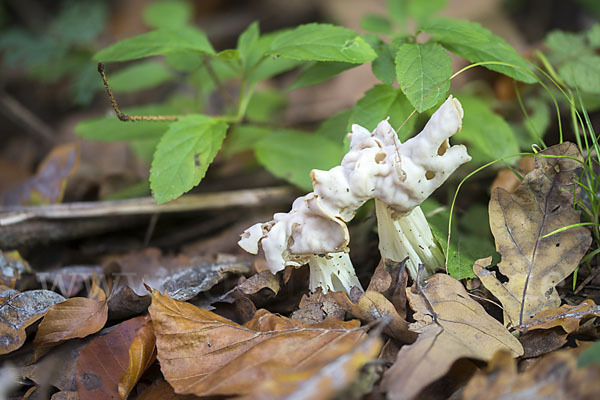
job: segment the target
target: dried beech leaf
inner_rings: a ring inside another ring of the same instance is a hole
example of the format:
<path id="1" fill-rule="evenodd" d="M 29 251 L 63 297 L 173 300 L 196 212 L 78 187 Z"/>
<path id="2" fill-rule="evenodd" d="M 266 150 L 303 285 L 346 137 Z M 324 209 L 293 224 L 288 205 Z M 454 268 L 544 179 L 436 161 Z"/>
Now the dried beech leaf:
<path id="1" fill-rule="evenodd" d="M 410 331 L 407 322 L 397 312 L 394 306 L 383 294 L 368 289 L 359 299 L 357 303 L 352 303 L 345 292 L 335 292 L 333 295 L 337 302 L 348 312 L 355 317 L 360 319 L 365 322 L 369 323 L 377 320 L 390 319 L 385 327 L 383 332 L 403 343 L 413 343 L 418 335 Z"/>
<path id="2" fill-rule="evenodd" d="M 20 293 L 14 289 L 10 289 L 0 293 L 0 355 L 9 353 L 21 347 L 26 339 L 26 334 L 25 329 L 30 325 L 39 320 L 50 307 L 65 300 L 64 297 L 54 292 L 46 290 L 33 290 Z"/>
<path id="3" fill-rule="evenodd" d="M 328 400 L 354 382 L 362 366 L 376 357 L 382 345 L 379 335 L 372 335 L 357 346 L 351 342 L 340 343 L 340 348 L 336 349 L 341 355 L 324 366 L 317 366 L 311 369 L 303 369 L 301 373 L 297 372 L 291 372 L 276 374 L 272 379 L 263 381 L 249 396 L 242 398 L 246 400 L 257 400 L 261 399 L 268 400 L 303 399 L 318 400 Z"/>
<path id="4" fill-rule="evenodd" d="M 108 312 L 107 300 L 104 292 L 94 282 L 90 294 L 95 298 L 90 298 L 76 297 L 68 299 L 49 308 L 39 326 L 34 342 L 34 360 L 39 359 L 43 355 L 51 348 L 67 340 L 75 338 L 82 338 L 97 332 L 103 328 L 107 320 Z"/>
<path id="5" fill-rule="evenodd" d="M 85 347 L 81 351 L 77 363 L 77 391 L 81 399 L 91 400 L 100 399 L 121 398 L 118 389 L 120 379 L 125 374 L 128 364 L 130 346 L 136 337 L 139 330 L 149 323 L 148 317 L 140 316 L 126 321 L 120 324 L 114 329 L 105 335 L 95 338 Z"/>
<path id="6" fill-rule="evenodd" d="M 554 352 L 543 357 L 527 369 L 524 373 L 518 374 L 515 360 L 507 353 L 501 352 L 494 356 L 487 369 L 487 373 L 479 373 L 469 382 L 463 393 L 463 400 L 525 399 L 542 399 L 546 400 L 557 399 L 565 399 L 592 400 L 597 399 L 600 392 L 600 366 L 592 365 L 582 368 L 577 368 L 577 358 L 581 351 L 580 349 L 568 349 Z"/>
<path id="7" fill-rule="evenodd" d="M 485 309 L 478 303 L 471 299 L 461 283 L 449 275 L 437 274 L 430 277 L 426 285 L 420 288 L 420 293 L 413 293 L 416 287 L 407 289 L 407 295 L 411 306 L 415 312 L 414 317 L 417 322 L 411 325 L 411 330 L 420 334 L 415 343 L 403 346 L 397 355 L 396 362 L 384 375 L 382 386 L 390 400 L 412 398 L 428 385 L 444 375 L 456 360 L 463 358 L 471 358 L 489 361 L 498 350 L 507 350 L 515 357 L 524 353 L 518 340 L 514 337 L 497 321 L 486 313 Z"/>
<path id="8" fill-rule="evenodd" d="M 518 326 L 516 328 L 522 332 L 524 332 L 535 329 L 549 329 L 555 327 L 560 326 L 568 333 L 574 333 L 579 327 L 580 322 L 584 319 L 596 316 L 600 316 L 600 306 L 596 305 L 593 300 L 584 300 L 580 305 L 572 306 L 566 304 L 560 307 L 542 311 L 536 314 L 533 318 Z"/>
<path id="9" fill-rule="evenodd" d="M 120 379 L 118 386 L 118 391 L 122 398 L 125 399 L 137 383 L 145 371 L 156 359 L 156 348 L 155 346 L 156 340 L 150 318 L 146 316 L 143 324 L 139 328 L 129 347 L 128 365 L 126 371 Z"/>
<path id="10" fill-rule="evenodd" d="M 199 397 L 192 395 L 184 395 L 176 394 L 172 387 L 165 381 L 161 379 L 154 383 L 150 386 L 145 389 L 137 398 L 137 400 L 195 400 Z"/>
<path id="11" fill-rule="evenodd" d="M 302 373 L 308 370 L 318 371 L 346 352 L 348 342 L 354 346 L 366 338 L 366 334 L 357 321 L 344 321 L 327 320 L 315 325 L 306 325 L 301 322 L 270 313 L 263 309 L 257 311 L 253 319 L 242 326 L 207 310 L 198 308 L 190 304 L 172 299 L 154 290 L 152 303 L 149 309 L 155 330 L 158 357 L 164 377 L 173 387 L 177 393 L 203 396 L 214 395 L 231 395 L 250 394 L 256 387 L 257 380 L 266 381 L 282 373 Z"/>
<path id="12" fill-rule="evenodd" d="M 572 208 L 574 190 L 579 190 L 575 184 L 579 164 L 571 158 L 535 157 L 536 168 L 527 174 L 521 184 L 512 194 L 499 187 L 493 191 L 489 205 L 490 226 L 495 239 L 497 251 L 502 255 L 502 262 L 498 264 L 499 271 L 508 278 L 508 282 L 502 283 L 482 265 L 482 259 L 476 262 L 473 269 L 482 282 L 503 305 L 505 316 L 505 326 L 519 326 L 542 310 L 559 307 L 560 299 L 555 286 L 573 272 L 591 243 L 591 232 L 585 227 L 572 228 L 545 238 L 543 236 L 560 228 L 580 222 L 580 213 Z M 565 142 L 542 151 L 538 154 L 565 156 L 582 159 L 575 144 Z"/>

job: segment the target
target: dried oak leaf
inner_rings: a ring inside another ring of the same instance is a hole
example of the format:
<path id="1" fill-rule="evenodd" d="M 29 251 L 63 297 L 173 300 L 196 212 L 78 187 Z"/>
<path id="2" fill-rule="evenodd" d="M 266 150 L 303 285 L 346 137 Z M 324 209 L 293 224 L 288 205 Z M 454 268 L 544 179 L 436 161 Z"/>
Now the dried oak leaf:
<path id="1" fill-rule="evenodd" d="M 370 281 L 367 291 L 371 290 L 383 294 L 387 299 L 391 301 L 401 318 L 406 318 L 406 297 L 405 290 L 407 285 L 408 273 L 405 265 L 407 260 L 400 262 L 386 259 L 382 259 L 378 265 Z"/>
<path id="2" fill-rule="evenodd" d="M 283 373 L 294 373 L 300 376 L 306 371 L 318 371 L 348 351 L 348 344 L 355 346 L 367 337 L 365 331 L 359 327 L 359 321 L 347 321 L 327 320 L 315 325 L 309 325 L 271 313 L 263 309 L 257 311 L 253 319 L 242 326 L 207 310 L 198 308 L 188 303 L 177 301 L 154 290 L 152 296 L 152 303 L 149 309 L 156 337 L 157 355 L 164 377 L 178 393 L 202 396 L 215 395 L 250 395 L 256 388 L 256 382 L 270 380 Z M 288 382 L 277 382 L 282 385 L 292 384 Z"/>
<path id="3" fill-rule="evenodd" d="M 34 361 L 38 359 L 47 352 L 51 348 L 67 340 L 75 338 L 82 338 L 97 332 L 103 328 L 107 320 L 108 312 L 108 302 L 104 292 L 94 281 L 88 298 L 78 297 L 70 298 L 60 303 L 51 306 L 46 312 L 42 321 L 39 326 L 34 341 Z"/>
<path id="4" fill-rule="evenodd" d="M 18 291 L 11 289 L 0 292 L 0 355 L 9 353 L 21 347 L 26 339 L 26 328 L 41 318 L 48 309 L 50 307 L 65 300 L 64 297 L 54 292 L 46 290 L 32 290 L 19 293 Z"/>
<path id="5" fill-rule="evenodd" d="M 522 324 L 540 311 L 560 306 L 560 299 L 555 286 L 573 272 L 591 243 L 591 232 L 585 227 L 572 228 L 545 238 L 543 236 L 556 230 L 580 222 L 580 213 L 572 208 L 574 191 L 578 191 L 575 181 L 580 164 L 572 158 L 582 160 L 577 148 L 573 143 L 565 142 L 540 152 L 535 158 L 536 168 L 527 174 L 517 189 L 512 194 L 499 187 L 493 190 L 489 205 L 490 227 L 495 239 L 497 251 L 502 255 L 502 260 L 498 265 L 500 272 L 509 279 L 503 284 L 485 267 L 489 260 L 479 260 L 472 266 L 475 273 L 486 287 L 503 304 L 506 326 L 516 326 Z M 542 157 L 551 155 L 566 156 L 571 158 Z"/>
<path id="6" fill-rule="evenodd" d="M 516 363 L 512 356 L 504 352 L 499 352 L 490 363 L 486 373 L 479 373 L 469 382 L 463 393 L 463 400 L 523 399 L 532 400 L 572 399 L 585 400 L 592 400 L 597 399 L 600 392 L 600 367 L 596 365 L 590 365 L 584 368 L 577 368 L 577 359 L 581 349 L 568 349 L 554 352 L 543 357 L 521 374 L 518 373 Z"/>
<path id="7" fill-rule="evenodd" d="M 416 285 L 406 290 L 411 307 L 415 312 L 414 317 L 417 322 L 411 325 L 411 330 L 419 334 L 415 343 L 401 347 L 394 364 L 384 375 L 382 386 L 387 393 L 387 398 L 391 400 L 412 398 L 428 385 L 445 374 L 456 360 L 464 357 L 489 361 L 498 350 L 508 350 L 514 357 L 523 354 L 523 349 L 517 339 L 510 334 L 500 323 L 486 313 L 485 309 L 478 303 L 471 299 L 461 283 L 449 275 L 437 274 L 430 277 L 425 286 L 419 289 Z"/>
<path id="8" fill-rule="evenodd" d="M 584 300 L 581 304 L 573 306 L 566 304 L 560 307 L 546 310 L 539 312 L 531 319 L 516 327 L 519 331 L 524 332 L 536 329 L 549 329 L 555 327 L 560 326 L 569 334 L 575 332 L 579 327 L 580 322 L 584 319 L 596 316 L 600 316 L 600 306 L 596 305 L 593 300 Z"/>
<path id="9" fill-rule="evenodd" d="M 120 391 L 121 387 L 128 393 L 135 384 L 147 366 L 151 364 L 153 344 L 152 338 L 147 335 L 147 330 L 151 325 L 149 318 L 145 316 L 140 316 L 123 322 L 110 332 L 94 339 L 85 347 L 81 350 L 77 365 L 76 379 L 77 383 L 77 391 L 80 398 L 88 400 L 121 398 Z M 144 336 L 141 340 L 140 347 L 134 349 L 133 361 L 131 357 L 131 346 L 140 335 Z"/>

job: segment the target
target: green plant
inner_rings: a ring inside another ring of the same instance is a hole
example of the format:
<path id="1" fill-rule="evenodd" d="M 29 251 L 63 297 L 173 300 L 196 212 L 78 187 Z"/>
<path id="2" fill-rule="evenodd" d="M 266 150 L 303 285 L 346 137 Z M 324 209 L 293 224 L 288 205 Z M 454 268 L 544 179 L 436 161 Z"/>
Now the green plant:
<path id="1" fill-rule="evenodd" d="M 153 87 L 166 81 L 181 80 L 196 90 L 193 96 L 175 94 L 163 104 L 143 106 L 120 113 L 121 122 L 113 116 L 82 122 L 76 129 L 79 134 L 90 140 L 126 140 L 144 149 L 155 146 L 150 175 L 150 186 L 157 203 L 175 199 L 198 184 L 219 151 L 227 158 L 241 151 L 253 151 L 259 164 L 274 174 L 306 190 L 311 190 L 309 171 L 314 168 L 326 170 L 340 163 L 345 147 L 344 137 L 353 123 L 371 130 L 386 117 L 403 142 L 413 134 L 421 113 L 425 117 L 446 98 L 452 77 L 472 67 L 481 66 L 505 75 L 525 84 L 543 82 L 534 72 L 534 67 L 502 39 L 476 23 L 436 17 L 436 13 L 445 6 L 444 0 L 432 2 L 389 0 L 388 16 L 366 15 L 360 25 L 370 33 L 359 34 L 349 29 L 329 24 L 315 23 L 261 35 L 257 22 L 251 24 L 239 37 L 236 48 L 216 51 L 201 30 L 189 24 L 190 6 L 184 2 L 159 2 L 152 4 L 145 14 L 147 24 L 157 29 L 116 43 L 94 55 L 97 62 L 120 62 L 164 55 L 164 60 L 148 60 L 129 65 L 108 77 L 116 93 Z M 543 146 L 543 136 L 550 119 L 547 103 L 555 102 L 551 88 L 547 97 L 529 96 L 535 85 L 524 85 L 518 91 L 519 107 L 494 99 L 487 87 L 472 85 L 456 94 L 463 104 L 465 114 L 462 131 L 454 136 L 455 141 L 468 143 L 475 166 L 489 165 L 500 159 L 509 167 L 514 157 L 533 144 Z M 277 115 L 286 102 L 282 93 L 258 89 L 260 82 L 286 71 L 301 69 L 288 91 L 322 82 L 344 71 L 370 61 L 373 74 L 382 82 L 366 92 L 356 105 L 333 116 L 311 133 L 281 127 Z M 446 243 L 441 236 L 447 228 L 436 222 L 434 232 L 447 253 L 449 271 L 458 278 L 473 276 L 471 268 L 473 259 L 490 254 L 489 235 L 468 234 Z M 207 97 L 218 91 L 225 103 L 216 115 L 207 115 Z M 449 53 L 462 57 L 473 64 L 453 74 Z M 521 120 L 506 121 L 497 111 L 508 114 L 520 107 L 525 117 Z M 597 41 L 595 27 L 586 38 L 591 45 Z M 409 18 L 415 21 L 416 29 L 410 32 L 406 29 Z M 225 82 L 237 82 L 238 91 L 232 92 Z M 559 67 L 559 71 L 572 71 L 573 67 Z M 561 84 L 577 83 L 563 78 Z"/>

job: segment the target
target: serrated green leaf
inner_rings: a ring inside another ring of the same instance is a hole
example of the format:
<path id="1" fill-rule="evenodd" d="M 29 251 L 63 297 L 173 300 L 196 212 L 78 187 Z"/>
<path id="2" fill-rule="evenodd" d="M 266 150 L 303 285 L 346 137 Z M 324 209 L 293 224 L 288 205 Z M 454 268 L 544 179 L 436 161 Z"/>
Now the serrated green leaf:
<path id="1" fill-rule="evenodd" d="M 74 131 L 79 135 L 89 140 L 108 141 L 119 141 L 137 139 L 148 139 L 154 137 L 161 137 L 167 130 L 172 122 L 154 122 L 150 121 L 130 122 L 124 122 L 119 120 L 112 112 L 109 116 L 91 119 L 79 122 Z M 163 106 L 145 106 L 123 110 L 126 114 L 137 115 L 169 115 L 177 111 Z"/>
<path id="2" fill-rule="evenodd" d="M 528 63 L 507 43 L 500 37 L 493 34 L 478 23 L 447 19 L 438 19 L 421 28 L 425 32 L 433 34 L 435 40 L 443 44 L 445 48 L 455 54 L 473 62 L 497 61 L 513 65 L 517 67 L 498 65 L 483 65 L 487 68 L 504 74 L 517 80 L 529 83 L 535 83 L 536 79 L 528 73 L 531 69 Z"/>
<path id="3" fill-rule="evenodd" d="M 386 17 L 380 15 L 374 14 L 368 14 L 363 16 L 360 22 L 360 27 L 365 30 L 371 32 L 379 33 L 388 34 L 392 32 L 392 28 L 391 23 Z"/>
<path id="4" fill-rule="evenodd" d="M 590 45 L 595 48 L 599 48 L 600 46 L 600 23 L 596 23 L 588 30 L 587 34 L 587 38 Z"/>
<path id="5" fill-rule="evenodd" d="M 376 54 L 370 46 L 355 32 L 346 28 L 327 24 L 311 23 L 297 27 L 278 36 L 273 42 L 270 49 L 271 54 L 293 59 L 312 61 L 334 61 L 354 63 L 359 64 L 371 61 L 376 58 Z"/>
<path id="6" fill-rule="evenodd" d="M 365 93 L 365 94 L 357 103 L 353 109 L 350 117 L 349 124 L 357 124 L 362 126 L 369 130 L 373 130 L 380 122 L 390 116 L 390 124 L 397 130 L 404 123 L 413 110 L 413 108 L 400 90 L 388 85 L 377 85 Z M 415 120 L 413 115 L 406 123 L 398 133 L 400 140 L 404 141 L 414 133 L 413 131 Z"/>
<path id="7" fill-rule="evenodd" d="M 600 56 L 596 55 L 584 55 L 570 61 L 562 65 L 558 70 L 559 75 L 571 88 L 578 89 L 584 92 L 595 94 L 600 94 Z"/>
<path id="8" fill-rule="evenodd" d="M 94 57 L 95 61 L 112 62 L 133 60 L 152 56 L 196 52 L 214 55 L 215 52 L 204 33 L 200 30 L 190 27 L 180 27 L 178 28 L 163 28 L 120 41 L 98 52 Z"/>
<path id="9" fill-rule="evenodd" d="M 403 92 L 414 107 L 420 112 L 424 111 L 434 106 L 444 99 L 450 86 L 449 78 L 452 74 L 452 64 L 450 58 L 443 48 L 435 43 L 417 44 L 407 44 L 402 45 L 398 50 L 395 59 L 397 78 Z"/>
<path id="10" fill-rule="evenodd" d="M 151 88 L 172 79 L 172 74 L 163 64 L 155 61 L 144 61 L 146 62 L 137 63 L 126 67 L 113 74 L 111 74 L 109 78 L 112 89 L 118 92 L 131 92 L 139 90 Z"/>
<path id="11" fill-rule="evenodd" d="M 469 143 L 468 149 L 474 160 L 486 162 L 514 154 L 519 153 L 519 145 L 515 136 L 511 128 L 505 120 L 499 115 L 490 110 L 481 100 L 476 97 L 467 95 L 461 95 L 457 97 L 463 106 L 464 114 L 461 131 L 453 136 L 456 141 Z"/>
<path id="12" fill-rule="evenodd" d="M 370 43 L 375 50 L 378 56 L 371 64 L 373 74 L 382 82 L 389 85 L 393 84 L 396 78 L 396 69 L 394 61 L 392 46 L 387 44 L 380 40 L 374 45 Z"/>
<path id="13" fill-rule="evenodd" d="M 228 134 L 223 147 L 222 155 L 226 158 L 230 158 L 237 153 L 254 149 L 255 144 L 262 139 L 270 135 L 273 131 L 273 129 L 268 127 L 252 125 L 234 125 Z"/>
<path id="14" fill-rule="evenodd" d="M 254 147 L 256 156 L 259 163 L 275 176 L 284 179 L 301 188 L 308 191 L 312 190 L 312 183 L 310 179 L 310 170 L 315 169 L 327 170 L 339 164 L 344 154 L 342 145 L 324 137 L 297 131 L 285 130 L 272 132 L 269 136 L 258 141 Z"/>
<path id="15" fill-rule="evenodd" d="M 259 38 L 260 33 L 258 21 L 255 21 L 249 25 L 243 33 L 239 36 L 237 44 L 237 50 L 239 51 L 240 57 L 244 60 L 246 60 L 252 47 L 256 42 Z"/>
<path id="16" fill-rule="evenodd" d="M 188 24 L 191 19 L 193 10 L 191 5 L 188 1 L 174 0 L 165 0 L 153 3 L 144 10 L 143 14 L 144 22 L 149 26 L 155 28 L 177 28 Z"/>
<path id="17" fill-rule="evenodd" d="M 161 138 L 154 155 L 150 172 L 150 184 L 155 200 L 159 204 L 175 199 L 191 189 L 199 183 L 205 175 L 208 167 L 222 146 L 228 126 L 224 121 L 198 114 L 181 117 L 171 124 L 166 134 Z"/>
<path id="18" fill-rule="evenodd" d="M 292 90 L 317 84 L 329 79 L 338 74 L 346 70 L 356 67 L 358 65 L 356 64 L 341 62 L 315 62 L 306 68 L 290 86 L 287 90 Z"/>

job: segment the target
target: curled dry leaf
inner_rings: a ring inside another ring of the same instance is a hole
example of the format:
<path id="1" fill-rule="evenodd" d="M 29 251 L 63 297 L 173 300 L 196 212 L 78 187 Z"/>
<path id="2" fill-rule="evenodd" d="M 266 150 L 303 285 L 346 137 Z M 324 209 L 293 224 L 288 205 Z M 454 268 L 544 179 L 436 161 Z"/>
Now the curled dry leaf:
<path id="1" fill-rule="evenodd" d="M 125 374 L 129 373 L 123 386 L 124 390 L 130 390 L 143 371 L 136 371 L 150 364 L 150 361 L 143 356 L 134 356 L 134 362 L 140 362 L 130 370 L 131 361 L 130 357 L 131 351 L 131 346 L 141 331 L 147 332 L 145 326 L 151 326 L 148 316 L 142 316 L 125 321 L 105 335 L 95 338 L 85 347 L 81 351 L 77 363 L 77 370 L 76 377 L 78 398 L 88 400 L 121 398 L 119 390 L 121 381 Z M 142 347 L 149 347 L 151 343 L 143 342 Z M 142 354 L 148 354 L 147 349 L 143 349 Z M 149 339 L 147 333 L 140 333 Z"/>
<path id="2" fill-rule="evenodd" d="M 525 359 L 538 357 L 556 350 L 560 348 L 567 343 L 567 334 L 559 327 L 549 329 L 528 331 L 518 337 L 524 349 L 524 353 L 522 357 Z"/>
<path id="3" fill-rule="evenodd" d="M 566 304 L 560 307 L 546 310 L 539 312 L 531 319 L 516 327 L 519 331 L 524 332 L 536 329 L 549 329 L 555 327 L 560 326 L 569 334 L 575 332 L 579 327 L 580 322 L 584 319 L 596 316 L 600 316 L 600 306 L 596 305 L 593 300 L 584 300 L 581 304 L 573 306 Z"/>
<path id="4" fill-rule="evenodd" d="M 173 387 L 177 393 L 202 396 L 217 395 L 251 395 L 256 388 L 257 381 L 268 381 L 283 373 L 303 374 L 307 371 L 319 371 L 348 351 L 348 344 L 355 346 L 368 337 L 357 321 L 345 321 L 327 320 L 315 325 L 305 325 L 298 321 L 273 314 L 263 309 L 257 311 L 253 319 L 242 326 L 207 310 L 198 308 L 188 303 L 177 301 L 154 290 L 152 303 L 149 309 L 155 330 L 158 357 L 164 377 Z"/>
<path id="5" fill-rule="evenodd" d="M 55 147 L 46 157 L 37 170 L 36 174 L 21 184 L 0 195 L 0 203 L 7 206 L 16 205 L 36 205 L 61 203 L 68 178 L 73 175 L 78 166 L 80 153 L 78 143 L 70 143 Z"/>
<path id="6" fill-rule="evenodd" d="M 399 315 L 394 306 L 383 294 L 368 289 L 359 299 L 357 303 L 352 303 L 345 292 L 335 292 L 333 295 L 337 302 L 348 312 L 355 317 L 367 323 L 387 319 L 383 332 L 403 343 L 413 343 L 416 339 L 417 335 L 409 330 L 408 323 Z"/>
<path id="7" fill-rule="evenodd" d="M 67 340 L 75 338 L 82 338 L 97 332 L 103 328 L 107 320 L 108 310 L 107 300 L 104 291 L 100 288 L 94 282 L 90 291 L 90 298 L 76 297 L 68 299 L 60 303 L 54 305 L 47 310 L 42 321 L 39 326 L 34 342 L 34 360 L 38 359 L 47 352 L 51 348 Z"/>
<path id="8" fill-rule="evenodd" d="M 25 341 L 26 337 L 25 329 L 30 325 L 39 320 L 50 307 L 65 300 L 64 297 L 54 292 L 46 290 L 33 290 L 20 293 L 14 289 L 10 289 L 0 293 L 0 355 L 9 353 L 21 347 Z"/>
<path id="9" fill-rule="evenodd" d="M 558 229 L 581 222 L 579 212 L 572 209 L 573 197 L 578 190 L 575 182 L 580 164 L 571 158 L 582 159 L 575 144 L 565 142 L 540 152 L 535 158 L 536 168 L 525 176 L 524 180 L 514 192 L 510 194 L 500 187 L 493 190 L 489 205 L 490 225 L 496 244 L 497 251 L 502 255 L 502 261 L 498 265 L 500 272 L 509 279 L 503 284 L 485 267 L 489 261 L 479 259 L 472 268 L 486 287 L 503 304 L 506 326 L 519 326 L 541 311 L 560 306 L 560 299 L 555 286 L 573 272 L 591 243 L 591 234 L 586 227 L 572 228 L 545 238 L 541 237 Z M 551 155 L 572 157 L 568 158 L 544 157 Z"/>
<path id="10" fill-rule="evenodd" d="M 128 356 L 128 365 L 125 372 L 119 381 L 118 387 L 118 391 L 122 398 L 125 399 L 137 383 L 143 374 L 156 359 L 156 339 L 154 335 L 152 324 L 150 319 L 147 315 L 146 317 L 138 317 L 143 320 L 143 324 L 139 328 L 129 347 Z"/>
<path id="11" fill-rule="evenodd" d="M 577 358 L 581 349 L 569 349 L 554 352 L 540 359 L 523 373 L 518 375 L 516 362 L 509 353 L 501 352 L 494 356 L 487 369 L 487 373 L 478 373 L 465 388 L 463 395 L 464 400 L 522 399 L 567 399 L 592 400 L 597 399 L 600 392 L 600 366 L 592 365 L 582 368 L 577 368 Z"/>
<path id="12" fill-rule="evenodd" d="M 456 360 L 464 357 L 489 361 L 498 350 L 507 350 L 514 356 L 523 355 L 523 349 L 517 339 L 510 334 L 500 323 L 486 313 L 485 309 L 478 303 L 471 299 L 461 283 L 449 275 L 437 274 L 429 278 L 425 286 L 418 288 L 416 285 L 406 291 L 411 306 L 415 312 L 414 317 L 417 322 L 411 325 L 411 330 L 419 334 L 415 343 L 402 347 L 397 356 L 395 364 L 384 374 L 382 386 L 390 400 L 412 398 L 428 385 L 445 374 Z"/>
<path id="13" fill-rule="evenodd" d="M 247 295 L 252 295 L 257 293 L 263 289 L 267 289 L 271 290 L 275 294 L 279 293 L 280 286 L 280 281 L 278 276 L 266 270 L 253 275 L 239 284 L 237 285 L 237 289 L 243 293 Z"/>

